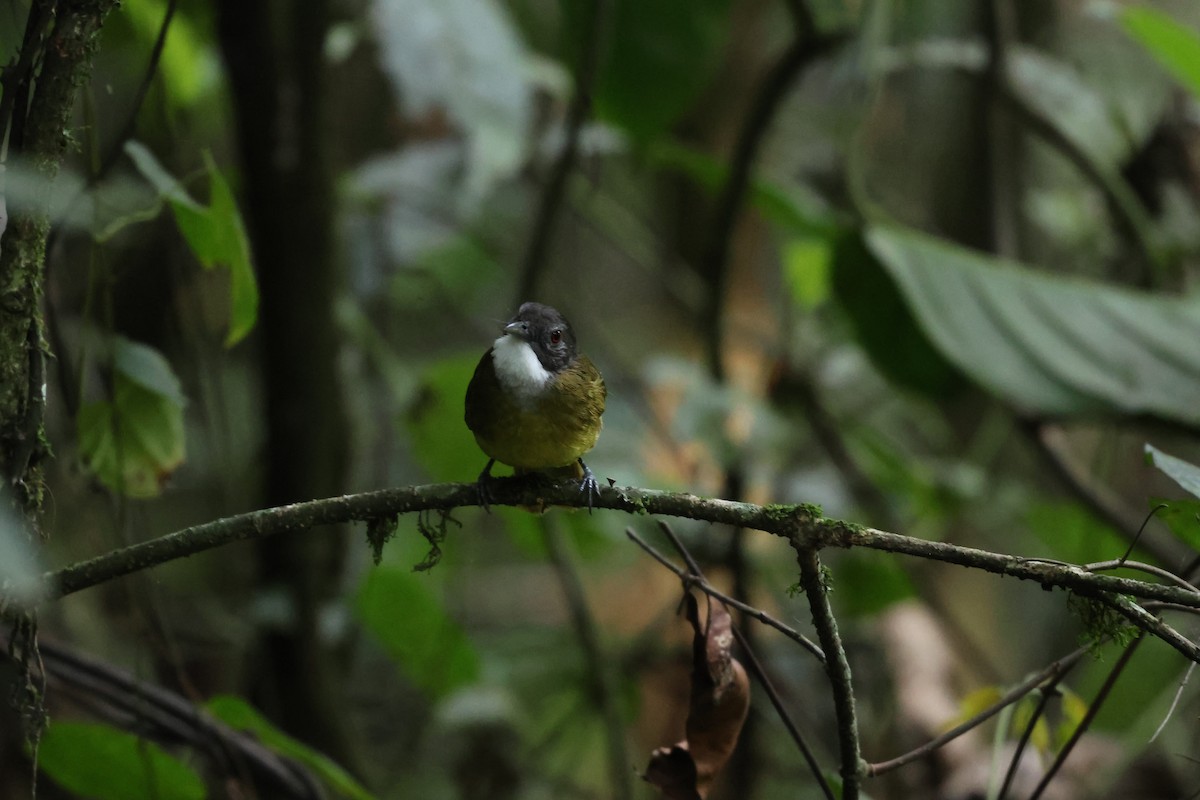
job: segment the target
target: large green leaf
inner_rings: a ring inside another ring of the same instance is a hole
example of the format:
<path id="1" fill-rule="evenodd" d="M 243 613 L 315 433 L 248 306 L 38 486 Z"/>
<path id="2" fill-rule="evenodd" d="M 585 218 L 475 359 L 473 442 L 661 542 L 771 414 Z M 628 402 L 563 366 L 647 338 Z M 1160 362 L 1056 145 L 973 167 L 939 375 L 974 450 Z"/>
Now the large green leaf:
<path id="1" fill-rule="evenodd" d="M 601 118 L 619 125 L 641 142 L 649 142 L 667 130 L 689 109 L 715 72 L 728 31 L 729 0 L 609 0 L 601 38 L 607 45 L 594 93 L 596 112 Z M 590 30 L 592 0 L 583 4 L 574 0 L 561 3 L 573 43 L 580 43 L 597 34 Z"/>
<path id="2" fill-rule="evenodd" d="M 882 373 L 895 383 L 932 397 L 944 397 L 955 393 L 962 387 L 962 381 L 955 369 L 944 359 L 915 318 L 883 266 L 858 232 L 849 232 L 834 240 L 832 286 L 838 301 L 849 317 L 857 338 Z"/>
<path id="3" fill-rule="evenodd" d="M 76 421 L 81 457 L 86 467 L 110 490 L 132 497 L 149 497 L 157 495 L 166 481 L 185 458 L 183 415 L 184 398 L 178 382 L 165 358 L 152 348 L 118 336 L 112 342 L 112 398 L 85 404 L 79 410 Z"/>
<path id="4" fill-rule="evenodd" d="M 1121 25 L 1136 39 L 1184 86 L 1190 90 L 1195 97 L 1200 97 L 1200 33 L 1177 22 L 1165 13 L 1146 6 L 1135 5 L 1125 8 L 1121 13 Z"/>
<path id="5" fill-rule="evenodd" d="M 436 698 L 443 697 L 455 689 L 477 681 L 480 671 L 479 657 L 461 627 L 447 615 L 434 592 L 428 576 L 394 567 L 381 566 L 367 573 L 356 598 L 355 610 L 362 623 L 375 636 L 414 684 Z"/>
<path id="6" fill-rule="evenodd" d="M 214 716 L 237 730 L 251 732 L 265 745 L 276 752 L 305 765 L 327 785 L 341 796 L 361 800 L 370 800 L 373 796 L 357 780 L 338 764 L 323 754 L 289 736 L 277 728 L 254 707 L 241 698 L 229 695 L 221 695 L 211 698 L 206 704 L 207 710 Z"/>
<path id="7" fill-rule="evenodd" d="M 1035 271 L 1014 262 L 989 257 L 910 230 L 881 226 L 870 229 L 866 241 L 897 286 L 925 333 L 943 355 L 971 378 L 1001 398 L 1027 412 L 1050 415 L 1127 414 L 1150 415 L 1190 425 L 1200 425 L 1200 298 L 1183 298 L 1132 291 L 1095 282 L 1065 278 Z"/>
<path id="8" fill-rule="evenodd" d="M 90 800 L 202 800 L 206 795 L 204 784 L 194 770 L 153 743 L 130 734 L 104 725 L 66 722 L 55 722 L 48 727 L 41 739 L 38 751 L 40 769 L 56 783 L 73 793 Z"/>
<path id="9" fill-rule="evenodd" d="M 125 151 L 141 174 L 171 207 L 178 227 L 193 253 L 206 269 L 221 267 L 230 271 L 230 322 L 225 344 L 231 347 L 247 335 L 256 322 L 259 298 L 257 284 L 253 269 L 248 235 L 229 184 L 209 154 L 205 152 L 205 164 L 210 186 L 210 202 L 207 207 L 194 200 L 178 180 L 165 169 L 145 146 L 134 140 L 125 144 Z"/>

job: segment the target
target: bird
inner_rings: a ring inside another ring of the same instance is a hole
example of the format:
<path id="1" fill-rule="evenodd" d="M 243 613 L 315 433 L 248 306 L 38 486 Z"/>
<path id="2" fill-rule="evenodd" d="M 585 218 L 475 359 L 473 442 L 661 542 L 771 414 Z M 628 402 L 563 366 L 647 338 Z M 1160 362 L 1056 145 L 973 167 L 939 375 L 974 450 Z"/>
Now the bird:
<path id="1" fill-rule="evenodd" d="M 603 377 L 589 358 L 578 353 L 575 333 L 566 318 L 555 308 L 533 301 L 521 304 L 515 316 L 503 326 L 501 334 L 481 358 L 466 389 L 464 421 L 488 460 L 477 481 L 481 507 L 489 507 L 491 470 L 496 461 L 514 468 L 514 474 L 546 473 L 580 480 L 580 491 L 586 494 L 589 513 L 599 492 L 599 483 L 581 457 L 595 446 L 600 434 L 607 392 Z"/>

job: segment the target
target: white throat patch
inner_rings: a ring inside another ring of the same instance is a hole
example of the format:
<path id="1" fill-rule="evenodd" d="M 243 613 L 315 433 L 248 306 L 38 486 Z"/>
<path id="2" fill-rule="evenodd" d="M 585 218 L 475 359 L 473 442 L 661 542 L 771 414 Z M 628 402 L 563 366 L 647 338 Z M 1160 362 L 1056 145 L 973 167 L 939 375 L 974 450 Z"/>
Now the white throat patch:
<path id="1" fill-rule="evenodd" d="M 551 373 L 543 367 L 529 343 L 515 336 L 506 334 L 495 340 L 492 353 L 496 375 L 502 386 L 524 404 L 530 403 L 540 396 L 546 385 L 553 377 Z"/>

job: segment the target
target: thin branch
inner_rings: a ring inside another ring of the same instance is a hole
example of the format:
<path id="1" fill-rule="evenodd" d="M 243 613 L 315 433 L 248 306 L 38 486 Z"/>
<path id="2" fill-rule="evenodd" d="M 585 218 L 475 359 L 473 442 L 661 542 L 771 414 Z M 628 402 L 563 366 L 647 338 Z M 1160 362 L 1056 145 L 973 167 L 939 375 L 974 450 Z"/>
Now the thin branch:
<path id="1" fill-rule="evenodd" d="M 1052 678 L 1041 690 L 1041 695 L 1037 705 L 1030 717 L 1018 742 L 997 796 L 996 800 L 1005 800 L 1015 778 L 1024 752 L 1033 734 L 1038 723 L 1042 718 L 1052 697 L 1058 696 L 1057 687 L 1065 673 L 1060 673 Z"/>
<path id="2" fill-rule="evenodd" d="M 835 800 L 835 796 L 814 754 L 803 737 L 798 727 L 787 710 L 766 671 L 749 645 L 740 629 L 734 626 L 732 630 L 740 645 L 752 673 L 756 678 L 767 695 L 789 734 L 797 746 L 827 800 Z"/>
<path id="3" fill-rule="evenodd" d="M 1127 578 L 1091 573 L 1081 568 L 897 534 L 821 516 L 812 505 L 759 505 L 635 487 L 601 486 L 593 507 L 643 515 L 671 516 L 746 527 L 783 537 L 801 548 L 860 547 L 930 559 L 1037 582 L 1045 588 L 1060 587 L 1084 592 L 1121 594 L 1200 609 L 1200 592 Z M 55 599 L 112 579 L 234 542 L 299 531 L 320 525 L 362 521 L 418 511 L 478 506 L 478 495 L 475 483 L 446 483 L 393 488 L 315 500 L 259 510 L 196 525 L 45 574 L 49 599 Z M 497 478 L 493 484 L 494 505 L 581 507 L 585 501 L 575 482 L 554 483 L 523 478 Z"/>
<path id="4" fill-rule="evenodd" d="M 722 592 L 708 583 L 705 579 L 676 566 L 664 555 L 640 537 L 630 528 L 626 528 L 626 535 L 649 555 L 689 585 L 764 624 L 775 629 L 813 654 L 823 665 L 825 657 L 819 646 L 793 628 L 780 621 L 762 610 L 738 600 Z"/>
<path id="5" fill-rule="evenodd" d="M 1090 651 L 1090 646 L 1083 646 L 1058 660 L 1011 689 L 992 705 L 965 721 L 914 750 L 892 759 L 868 765 L 866 771 L 867 776 L 874 777 L 887 773 L 928 755 L 948 743 L 985 722 L 1006 707 L 1022 699 L 1039 686 L 1048 681 L 1056 682 L 1074 667 L 1083 656 Z"/>
<path id="6" fill-rule="evenodd" d="M 1145 572 L 1192 591 L 1200 591 L 1194 584 L 1170 571 L 1154 565 L 1122 558 L 1083 565 L 1083 569 L 1092 572 L 1100 572 L 1125 568 Z"/>
<path id="7" fill-rule="evenodd" d="M 607 27 L 610 14 L 609 0 L 592 0 L 592 12 L 589 32 L 575 77 L 574 93 L 566 116 L 563 145 L 542 195 L 532 231 L 516 300 L 518 304 L 533 297 L 545 265 L 557 219 L 562 208 L 568 180 L 577 158 L 581 133 L 592 107 L 592 97 L 601 65 L 601 58 L 607 43 Z"/>
<path id="8" fill-rule="evenodd" d="M 830 680 L 837 724 L 841 765 L 839 770 L 843 781 L 842 800 L 858 800 L 861 776 L 858 731 L 850 667 L 839 634 L 828 596 L 828 592 L 817 549 L 797 546 L 793 543 L 800 569 L 800 583 L 808 598 L 815 628 L 823 650 L 827 654 L 826 671 Z"/>
<path id="9" fill-rule="evenodd" d="M 1042 778 L 1029 800 L 1038 800 L 1072 751 L 1079 740 L 1086 731 L 1110 693 L 1116 681 L 1124 670 L 1133 654 L 1144 640 L 1144 635 L 1139 633 L 1138 638 L 1125 648 L 1120 657 L 1113 667 L 1083 718 L 1076 727 L 1071 736 L 1059 751 L 1054 762 Z"/>
<path id="10" fill-rule="evenodd" d="M 553 527 L 550 520 L 542 518 L 543 541 L 560 583 L 582 652 L 592 699 L 600 710 L 606 733 L 610 778 L 614 796 L 620 800 L 632 800 L 633 790 L 631 779 L 633 775 L 625 743 L 624 728 L 616 698 L 617 693 L 595 619 L 589 608 L 583 585 L 572 557 L 562 539 L 561 532 Z"/>

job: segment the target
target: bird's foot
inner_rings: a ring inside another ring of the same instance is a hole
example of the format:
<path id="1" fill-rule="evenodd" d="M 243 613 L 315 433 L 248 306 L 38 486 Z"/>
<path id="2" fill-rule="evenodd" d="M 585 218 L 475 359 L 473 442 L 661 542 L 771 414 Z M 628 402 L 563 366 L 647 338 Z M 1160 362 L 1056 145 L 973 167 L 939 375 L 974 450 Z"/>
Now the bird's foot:
<path id="1" fill-rule="evenodd" d="M 495 460 L 490 459 L 478 478 L 476 484 L 477 497 L 479 506 L 486 512 L 490 513 L 490 504 L 493 498 L 490 487 L 493 477 L 490 472 Z"/>
<path id="2" fill-rule="evenodd" d="M 594 474 L 581 458 L 579 464 L 583 471 L 583 475 L 580 481 L 580 491 L 586 493 L 587 499 L 587 507 L 590 515 L 592 512 L 594 501 L 599 498 L 600 486 Z"/>

